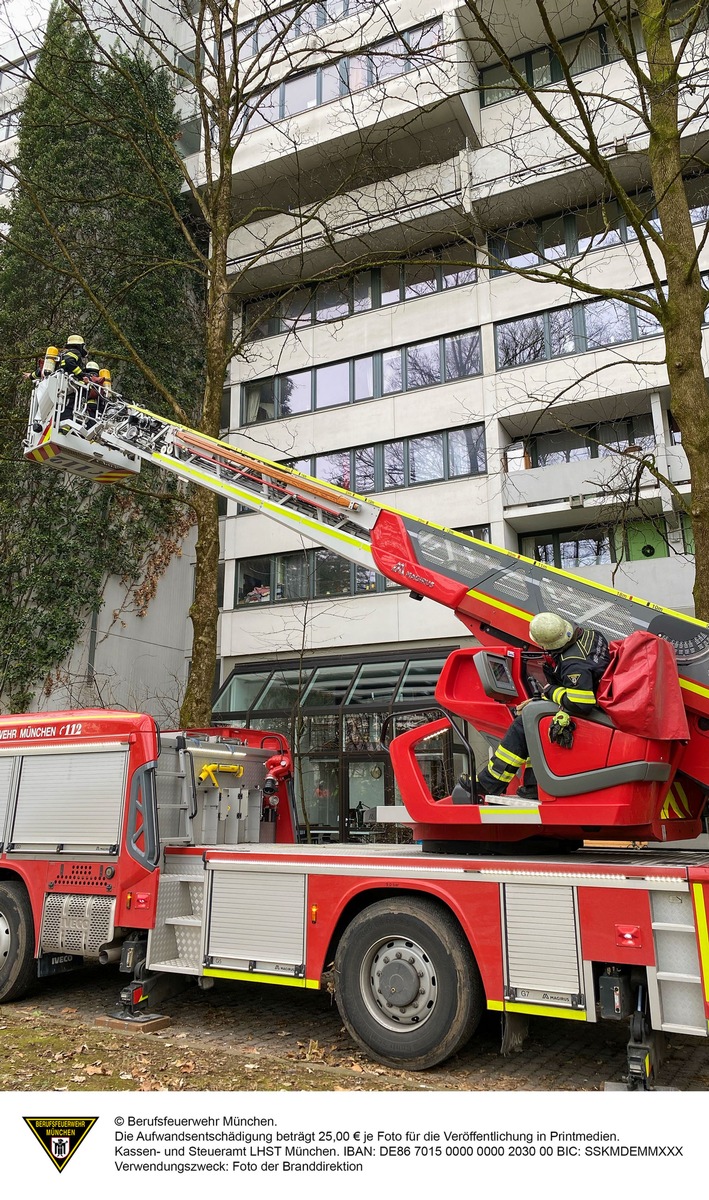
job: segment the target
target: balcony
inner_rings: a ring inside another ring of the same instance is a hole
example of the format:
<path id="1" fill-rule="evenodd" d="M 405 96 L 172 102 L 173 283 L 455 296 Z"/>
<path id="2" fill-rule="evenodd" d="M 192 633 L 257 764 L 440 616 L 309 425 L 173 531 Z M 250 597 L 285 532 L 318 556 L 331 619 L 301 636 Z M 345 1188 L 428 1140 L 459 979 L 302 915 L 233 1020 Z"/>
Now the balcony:
<path id="1" fill-rule="evenodd" d="M 437 239 L 450 240 L 470 224 L 464 209 L 459 155 L 445 161 L 415 169 L 345 193 L 328 201 L 249 223 L 236 230 L 229 242 L 230 269 L 237 275 L 248 270 L 249 290 L 266 290 L 332 267 L 334 247 L 340 260 L 352 264 L 360 260 L 369 264 L 375 255 L 394 251 L 401 254 L 426 242 L 432 245 Z"/>
<path id="2" fill-rule="evenodd" d="M 233 196 L 263 211 L 300 206 L 316 198 L 452 157 L 468 143 L 479 145 L 479 106 L 475 83 L 477 76 L 454 13 L 445 11 L 438 21 L 390 36 L 391 45 L 382 43 L 337 59 L 326 58 L 323 51 L 302 58 L 294 75 L 292 70 L 278 83 L 278 72 L 269 73 L 266 95 L 255 75 L 254 105 L 260 96 L 248 129 L 241 133 L 233 164 Z M 205 181 L 205 166 L 198 153 L 186 160 L 196 183 Z M 402 52 L 403 38 L 408 38 L 410 60 Z"/>
<path id="3" fill-rule="evenodd" d="M 543 120 L 525 94 L 508 94 L 505 99 L 481 107 L 481 147 L 471 150 L 467 200 L 479 226 L 484 230 L 566 207 L 572 208 L 596 199 L 600 185 L 599 176 L 573 148 Z M 632 190 L 649 182 L 647 151 L 649 140 L 647 122 L 642 118 L 630 68 L 622 61 L 603 62 L 587 54 L 588 65 L 574 73 L 597 144 L 622 185 Z M 706 82 L 703 72 L 695 67 L 691 85 L 680 100 L 679 111 L 683 154 L 696 154 L 706 137 Z M 548 73 L 538 92 L 541 103 L 552 113 L 557 126 L 573 134 L 580 146 L 588 145 L 589 138 L 572 97 L 564 94 L 565 83 L 553 83 Z M 706 32 L 700 32 L 691 39 L 685 55 L 688 72 L 695 57 L 701 63 L 706 53 Z M 514 62 L 523 75 L 522 56 Z M 564 28 L 564 36 L 574 31 Z"/>
<path id="4" fill-rule="evenodd" d="M 629 494 L 631 482 L 635 477 L 635 466 L 631 455 L 613 455 L 606 458 L 541 467 L 511 473 L 504 476 L 502 488 L 503 513 L 506 521 L 517 533 L 526 533 L 552 526 L 556 528 L 584 526 L 608 516 L 609 510 Z M 655 505 L 660 511 L 662 499 L 659 481 L 645 471 L 637 495 L 645 510 Z"/>
<path id="5" fill-rule="evenodd" d="M 688 494 L 690 490 L 690 473 L 686 454 L 680 445 L 674 445 L 667 448 L 666 455 L 669 481 L 683 494 Z"/>
<path id="6" fill-rule="evenodd" d="M 579 569 L 574 572 L 594 582 L 640 598 L 651 599 L 653 603 L 672 610 L 694 615 L 692 592 L 694 580 L 694 561 L 692 557 L 672 552 L 668 557 L 603 565 Z"/>

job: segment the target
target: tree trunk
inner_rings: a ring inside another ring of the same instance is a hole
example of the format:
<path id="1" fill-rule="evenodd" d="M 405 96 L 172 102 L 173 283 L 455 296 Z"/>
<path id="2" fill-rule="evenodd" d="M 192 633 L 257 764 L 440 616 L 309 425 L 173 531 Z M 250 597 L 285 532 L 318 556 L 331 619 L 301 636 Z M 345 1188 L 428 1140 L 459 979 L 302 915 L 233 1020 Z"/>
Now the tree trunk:
<path id="1" fill-rule="evenodd" d="M 696 617 L 709 621 L 709 393 L 702 360 L 702 327 L 707 299 L 697 262 L 696 243 L 683 180 L 678 107 L 679 83 L 666 16 L 664 0 L 637 0 L 648 55 L 650 114 L 649 162 L 665 248 L 664 256 L 667 274 L 667 310 L 664 322 L 666 361 L 671 393 L 672 410 L 682 432 L 682 443 L 687 456 L 692 482 L 691 510 L 695 549 L 695 573 L 694 596 Z"/>
<path id="2" fill-rule="evenodd" d="M 217 497 L 211 492 L 196 486 L 192 498 L 197 516 L 198 539 L 196 548 L 195 593 L 190 613 L 193 630 L 192 666 L 180 715 L 182 727 L 210 725 L 217 657 L 219 530 Z M 200 431 L 212 437 L 219 436 L 222 395 L 231 342 L 231 320 L 227 266 L 228 237 L 231 224 L 230 189 L 230 172 L 223 172 L 211 189 L 210 204 L 212 218 L 206 320 L 206 379 Z"/>
<path id="3" fill-rule="evenodd" d="M 192 500 L 197 516 L 198 539 L 196 549 L 194 597 L 189 611 L 193 629 L 192 664 L 185 695 L 180 714 L 181 727 L 205 727 L 211 724 L 212 699 L 217 651 L 217 568 L 219 553 L 219 527 L 216 495 L 197 486 L 193 492 Z"/>

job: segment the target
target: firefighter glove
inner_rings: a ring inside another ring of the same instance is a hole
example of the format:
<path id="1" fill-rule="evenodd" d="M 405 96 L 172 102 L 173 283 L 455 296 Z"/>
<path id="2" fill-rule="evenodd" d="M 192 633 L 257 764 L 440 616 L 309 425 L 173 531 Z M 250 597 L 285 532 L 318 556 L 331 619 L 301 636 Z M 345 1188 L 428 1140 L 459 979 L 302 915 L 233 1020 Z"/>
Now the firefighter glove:
<path id="1" fill-rule="evenodd" d="M 571 749 L 573 745 L 573 734 L 576 726 L 570 715 L 563 710 L 559 710 L 555 715 L 549 727 L 548 733 L 550 742 L 559 746 L 565 749 Z"/>

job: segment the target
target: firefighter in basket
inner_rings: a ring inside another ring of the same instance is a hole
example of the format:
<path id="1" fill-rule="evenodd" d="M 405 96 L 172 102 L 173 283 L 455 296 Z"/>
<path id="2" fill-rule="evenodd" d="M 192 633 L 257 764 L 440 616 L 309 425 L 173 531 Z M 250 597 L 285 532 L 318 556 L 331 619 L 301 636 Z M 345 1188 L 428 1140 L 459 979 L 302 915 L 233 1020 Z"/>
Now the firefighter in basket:
<path id="1" fill-rule="evenodd" d="M 68 338 L 59 358 L 56 369 L 66 374 L 69 380 L 74 383 L 83 383 L 86 379 L 86 363 L 88 355 L 87 349 L 82 335 L 72 334 Z M 61 414 L 61 420 L 68 420 L 74 415 L 75 389 L 69 387 L 67 391 L 67 402 Z"/>
<path id="2" fill-rule="evenodd" d="M 574 726 L 573 715 L 583 716 L 596 707 L 596 690 L 610 658 L 607 640 L 602 634 L 573 624 L 559 614 L 544 611 L 531 619 L 529 630 L 530 638 L 547 653 L 544 671 L 547 682 L 539 698 L 558 704 L 559 710 L 553 719 L 549 734 L 551 740 L 562 747 L 572 748 Z M 492 804 L 515 804 L 518 799 L 538 801 L 536 781 L 528 768 L 528 752 L 521 711 L 536 698 L 529 698 L 517 705 L 513 722 L 484 769 L 478 773 L 478 786 Z M 519 787 L 515 796 L 502 796 L 519 770 L 525 771 L 523 784 Z"/>
<path id="3" fill-rule="evenodd" d="M 73 334 L 68 337 L 57 364 L 57 369 L 66 373 L 70 379 L 80 382 L 84 381 L 87 356 L 87 350 L 83 337 L 77 334 Z"/>
<path id="4" fill-rule="evenodd" d="M 106 399 L 105 386 L 105 372 L 100 368 L 98 363 L 94 361 L 88 361 L 85 368 L 85 380 L 87 387 L 86 411 L 89 425 L 94 425 L 100 413 L 101 401 Z"/>

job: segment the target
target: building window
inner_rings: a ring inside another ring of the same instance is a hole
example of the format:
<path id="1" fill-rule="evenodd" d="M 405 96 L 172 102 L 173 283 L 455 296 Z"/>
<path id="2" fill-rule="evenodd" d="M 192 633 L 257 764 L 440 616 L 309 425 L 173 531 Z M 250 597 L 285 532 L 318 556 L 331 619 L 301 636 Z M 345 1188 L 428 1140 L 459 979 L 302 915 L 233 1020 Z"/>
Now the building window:
<path id="1" fill-rule="evenodd" d="M 255 340 L 290 331 L 308 325 L 340 320 L 379 307 L 402 303 L 475 282 L 477 274 L 473 247 L 463 242 L 430 251 L 430 263 L 391 264 L 324 282 L 311 289 L 301 289 L 296 293 L 262 298 L 244 303 L 243 310 L 243 333 L 248 340 Z"/>
<path id="2" fill-rule="evenodd" d="M 539 227 L 536 222 L 514 227 L 501 236 L 494 236 L 489 239 L 489 251 L 491 260 L 506 264 L 511 268 L 525 268 L 533 266 L 540 262 L 541 258 L 539 242 Z M 499 268 L 492 273 L 499 273 L 503 268 Z"/>
<path id="3" fill-rule="evenodd" d="M 583 209 L 552 215 L 546 218 L 499 230 L 488 238 L 489 269 L 494 278 L 512 270 L 523 270 L 567 257 L 575 257 L 595 249 L 636 240 L 635 230 L 615 200 L 602 200 Z M 709 210 L 709 189 L 705 177 L 692 181 L 693 221 L 707 220 L 700 214 Z M 654 229 L 659 230 L 660 226 L 654 199 L 650 192 L 642 192 L 630 197 Z"/>
<path id="4" fill-rule="evenodd" d="M 279 377 L 278 385 L 279 405 L 279 411 L 281 415 L 288 416 L 308 411 L 312 409 L 312 371 L 301 371 Z M 269 412 L 273 412 L 276 410 L 270 407 Z"/>
<path id="5" fill-rule="evenodd" d="M 654 315 L 622 301 L 613 299 L 600 299 L 497 323 L 495 329 L 496 362 L 498 371 L 563 355 L 599 349 L 662 334 L 662 327 Z"/>
<path id="6" fill-rule="evenodd" d="M 352 581 L 352 564 L 333 551 L 325 548 L 314 551 L 315 566 L 314 577 L 314 598 L 320 598 L 351 595 L 353 590 Z"/>
<path id="7" fill-rule="evenodd" d="M 656 444 L 652 416 L 648 413 L 609 422 L 569 429 L 561 429 L 514 441 L 506 449 L 506 466 L 509 473 L 525 469 L 554 466 L 606 457 L 633 448 L 645 453 L 652 453 Z"/>
<path id="8" fill-rule="evenodd" d="M 350 403 L 350 363 L 346 361 L 315 368 L 315 407 L 320 409 Z"/>
<path id="9" fill-rule="evenodd" d="M 488 524 L 482 525 L 475 525 L 458 529 L 457 531 L 473 538 L 479 541 L 485 542 L 491 544 L 491 530 Z"/>
<path id="10" fill-rule="evenodd" d="M 311 369 L 242 384 L 242 424 L 272 420 L 318 409 L 355 403 L 362 400 L 468 378 L 481 373 L 480 330 L 468 330 L 463 332 L 383 351 L 360 358 L 322 365 Z M 561 319 L 557 315 L 545 317 L 547 325 L 553 325 Z"/>
<path id="11" fill-rule="evenodd" d="M 409 440 L 409 481 L 411 485 L 440 480 L 444 479 L 444 443 L 442 434 L 431 434 Z"/>
<path id="12" fill-rule="evenodd" d="M 339 487 L 349 489 L 351 484 L 351 451 L 341 451 L 316 456 L 314 475 L 319 479 Z"/>
<path id="13" fill-rule="evenodd" d="M 586 348 L 591 350 L 633 340 L 633 331 L 630 318 L 630 309 L 627 303 L 612 299 L 602 299 L 585 304 L 583 309 L 586 337 Z"/>
<path id="14" fill-rule="evenodd" d="M 289 466 L 322 481 L 360 493 L 380 491 L 436 481 L 446 481 L 485 473 L 487 466 L 483 423 L 374 445 L 324 454 L 289 462 Z"/>
<path id="15" fill-rule="evenodd" d="M 448 478 L 455 478 L 484 473 L 486 469 L 486 453 L 484 437 L 484 425 L 469 425 L 460 429 L 448 431 L 446 436 L 448 456 Z"/>
<path id="16" fill-rule="evenodd" d="M 20 116 L 20 112 L 11 112 L 3 115 L 0 119 L 0 142 L 15 137 L 19 130 Z"/>
<path id="17" fill-rule="evenodd" d="M 234 607 L 243 604 L 263 603 L 271 601 L 271 572 L 272 560 L 270 556 L 261 556 L 239 561 L 237 565 L 235 588 Z"/>
<path id="18" fill-rule="evenodd" d="M 319 285 L 316 290 L 315 322 L 320 323 L 348 317 L 350 313 L 351 303 L 350 291 L 352 282 L 348 280 L 334 280 Z"/>
<path id="19" fill-rule="evenodd" d="M 561 41 L 563 56 L 571 76 L 576 76 L 618 60 L 621 56 L 609 26 L 601 25 L 576 36 Z M 564 77 L 560 61 L 549 47 L 541 47 L 510 60 L 518 74 L 533 88 L 540 88 L 560 82 Z M 481 105 L 488 106 L 510 98 L 519 90 L 515 82 L 502 63 L 481 70 Z M 680 0 L 669 9 L 671 40 L 676 41 L 685 36 L 694 12 L 694 6 L 687 0 Z M 621 17 L 620 24 L 628 39 L 632 39 L 636 51 L 642 51 L 644 45 L 640 23 L 636 17 L 631 20 L 630 27 Z M 704 11 L 693 29 L 696 34 L 705 31 L 709 23 L 709 13 Z"/>
<path id="20" fill-rule="evenodd" d="M 581 254 L 601 247 L 606 248 L 622 241 L 620 212 L 615 201 L 597 203 L 573 214 L 572 243 L 571 254 Z"/>
<path id="21" fill-rule="evenodd" d="M 243 402 L 242 423 L 248 423 L 271 420 L 275 419 L 275 403 L 274 382 L 272 378 L 243 385 Z"/>
<path id="22" fill-rule="evenodd" d="M 12 65 L 4 64 L 0 76 L 0 93 L 8 91 L 25 83 L 31 78 L 32 68 L 36 56 L 32 55 L 26 60 L 20 63 L 16 63 Z"/>
<path id="23" fill-rule="evenodd" d="M 178 150 L 182 157 L 186 157 L 199 152 L 201 145 L 202 124 L 201 123 L 201 118 L 197 117 L 183 123 L 180 127 L 176 140 Z"/>
<path id="24" fill-rule="evenodd" d="M 557 530 L 546 533 L 524 535 L 520 539 L 520 553 L 538 562 L 569 571 L 626 561 L 645 561 L 649 559 L 669 557 L 669 547 L 665 522 L 659 517 L 634 522 L 572 530 Z"/>
<path id="25" fill-rule="evenodd" d="M 404 264 L 404 299 L 411 299 L 421 296 L 435 293 L 438 289 L 437 267 L 435 262 L 421 265 L 409 264 Z"/>
<path id="26" fill-rule="evenodd" d="M 255 605 L 352 596 L 365 592 L 385 592 L 385 580 L 377 572 L 355 566 L 332 550 L 321 549 L 243 559 L 237 562 L 233 607 L 237 608 Z"/>
<path id="27" fill-rule="evenodd" d="M 239 47 L 239 59 L 244 61 L 268 49 L 273 50 L 298 38 L 307 36 L 320 28 L 361 12 L 372 6 L 370 0 L 325 0 L 325 2 L 306 5 L 289 5 L 265 16 L 259 20 L 237 26 L 235 39 Z"/>
<path id="28" fill-rule="evenodd" d="M 501 370 L 507 367 L 522 365 L 542 360 L 549 357 L 544 314 L 535 314 L 531 316 L 498 323 L 495 327 L 495 333 L 497 368 Z"/>
<path id="29" fill-rule="evenodd" d="M 439 338 L 406 347 L 405 353 L 406 375 L 406 390 L 411 390 L 421 387 L 432 386 L 441 382 L 441 368 L 440 345 Z"/>
<path id="30" fill-rule="evenodd" d="M 341 96 L 365 89 L 410 71 L 423 68 L 440 55 L 442 26 L 439 19 L 421 26 L 375 44 L 363 54 L 340 60 L 287 79 L 271 92 L 252 97 L 251 113 L 247 120 L 247 130 L 251 131 L 265 124 L 282 120 L 326 103 Z M 276 33 L 270 40 L 277 47 L 280 34 Z"/>

